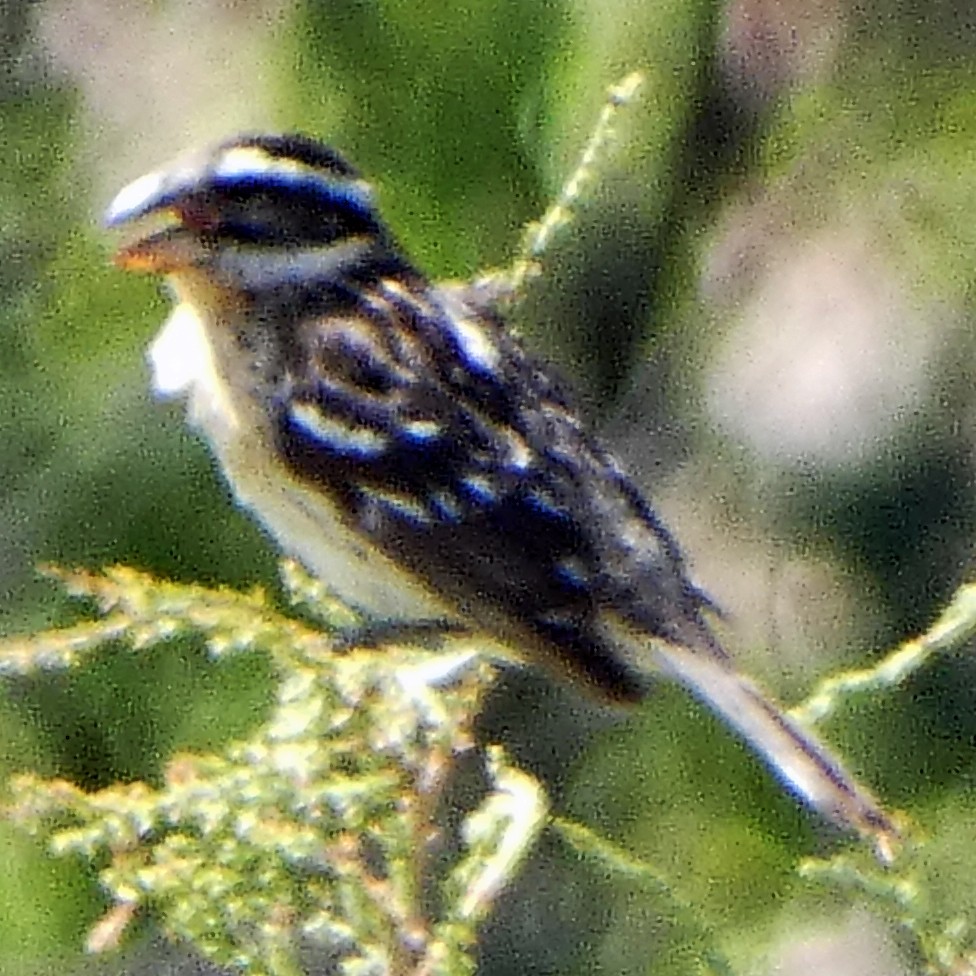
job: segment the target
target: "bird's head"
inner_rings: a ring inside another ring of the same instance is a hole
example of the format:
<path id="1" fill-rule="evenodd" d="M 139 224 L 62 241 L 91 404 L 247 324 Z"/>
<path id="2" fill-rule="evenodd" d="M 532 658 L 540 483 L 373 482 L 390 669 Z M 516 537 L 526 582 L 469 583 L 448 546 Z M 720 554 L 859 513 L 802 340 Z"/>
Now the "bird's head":
<path id="1" fill-rule="evenodd" d="M 115 262 L 126 270 L 175 275 L 198 268 L 234 287 L 254 291 L 332 274 L 362 260 L 364 253 L 386 245 L 389 238 L 374 209 L 371 188 L 338 152 L 314 140 L 300 135 L 242 135 L 207 150 L 182 157 L 163 168 L 136 179 L 117 194 L 107 210 L 105 221 L 109 227 L 148 223 L 152 218 L 161 218 L 163 226 L 120 247 Z"/>

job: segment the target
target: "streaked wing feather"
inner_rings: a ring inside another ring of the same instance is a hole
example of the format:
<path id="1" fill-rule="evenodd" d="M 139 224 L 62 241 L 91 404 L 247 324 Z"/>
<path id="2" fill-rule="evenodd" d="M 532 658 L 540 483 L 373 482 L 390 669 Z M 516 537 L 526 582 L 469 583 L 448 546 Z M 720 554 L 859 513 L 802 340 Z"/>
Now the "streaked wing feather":
<path id="1" fill-rule="evenodd" d="M 359 530 L 376 546 L 449 595 L 467 615 L 491 614 L 493 620 L 522 620 L 525 635 L 570 662 L 581 676 L 620 698 L 641 697 L 647 678 L 605 636 L 599 618 L 602 606 L 638 607 L 642 625 L 669 639 L 690 639 L 718 653 L 700 616 L 701 597 L 687 582 L 675 545 L 609 457 L 591 445 L 561 389 L 489 315 L 474 312 L 450 293 L 431 289 L 418 293 L 395 282 L 382 282 L 345 315 L 334 314 L 308 327 L 279 416 L 280 443 L 294 470 L 331 493 Z M 684 620 L 685 632 L 677 632 L 675 620 Z"/>

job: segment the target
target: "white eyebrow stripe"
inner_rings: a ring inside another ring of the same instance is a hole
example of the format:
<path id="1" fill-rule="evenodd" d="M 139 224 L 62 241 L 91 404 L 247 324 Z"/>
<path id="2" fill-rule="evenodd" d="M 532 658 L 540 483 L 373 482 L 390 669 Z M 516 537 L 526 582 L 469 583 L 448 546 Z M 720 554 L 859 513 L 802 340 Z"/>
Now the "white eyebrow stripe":
<path id="1" fill-rule="evenodd" d="M 275 172 L 292 174 L 315 173 L 310 167 L 290 159 L 270 156 L 266 151 L 254 146 L 239 146 L 223 152 L 210 172 L 219 177 L 233 177 L 242 175 Z"/>
<path id="2" fill-rule="evenodd" d="M 364 180 L 335 177 L 299 161 L 270 155 L 259 147 L 247 146 L 226 150 L 217 159 L 206 162 L 198 160 L 183 160 L 164 170 L 157 170 L 139 177 L 123 187 L 110 203 L 103 218 L 106 226 L 111 227 L 137 219 L 155 210 L 176 202 L 184 194 L 223 184 L 243 183 L 250 176 L 257 178 L 264 176 L 281 184 L 313 187 L 328 199 L 351 206 L 364 215 L 371 213 L 374 202 L 371 186 Z"/>

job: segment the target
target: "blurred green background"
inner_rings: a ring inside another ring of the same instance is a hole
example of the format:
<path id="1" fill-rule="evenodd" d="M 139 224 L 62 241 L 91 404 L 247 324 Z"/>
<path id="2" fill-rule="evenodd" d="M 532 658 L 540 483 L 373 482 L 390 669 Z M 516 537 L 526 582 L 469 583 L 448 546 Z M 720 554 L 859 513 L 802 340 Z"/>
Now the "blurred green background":
<path id="1" fill-rule="evenodd" d="M 523 305 L 518 324 L 531 346 L 556 360 L 684 544 L 698 580 L 728 612 L 723 636 L 746 668 L 788 700 L 799 699 L 818 673 L 863 663 L 926 626 L 971 568 L 976 519 L 971 265 L 976 251 L 976 16 L 962 0 L 853 3 L 846 0 L 551 0 L 156 1 L 0 0 L 0 630 L 12 634 L 78 613 L 33 567 L 44 562 L 95 567 L 118 561 L 184 580 L 275 586 L 275 555 L 259 531 L 233 507 L 204 447 L 184 427 L 180 407 L 150 398 L 143 351 L 168 310 L 156 284 L 115 273 L 98 214 L 120 185 L 188 147 L 244 129 L 305 130 L 340 146 L 378 186 L 384 210 L 410 255 L 433 275 L 465 277 L 513 259 L 524 223 L 540 215 L 575 165 L 610 84 L 635 68 L 647 75 L 639 100 L 620 117 L 615 148 Z M 485 934 L 483 973 L 689 973 L 703 968 L 702 932 L 675 906 L 688 904 L 745 972 L 901 973 L 910 969 L 891 932 L 855 904 L 798 880 L 795 861 L 840 841 L 796 806 L 727 732 L 675 689 L 664 689 L 634 717 L 611 716 L 528 673 L 511 675 L 484 718 L 484 732 L 549 781 L 559 808 L 654 862 L 673 884 L 673 896 L 595 871 L 550 837 Z M 271 675 L 262 660 L 211 664 L 197 646 L 138 656 L 118 648 L 79 672 L 0 687 L 0 776 L 29 767 L 91 785 L 156 775 L 172 750 L 222 742 L 261 717 Z M 971 655 L 954 654 L 888 697 L 863 703 L 824 730 L 879 793 L 943 839 L 946 904 L 969 905 L 976 860 L 973 783 L 976 685 Z M 126 960 L 83 960 L 79 945 L 104 908 L 86 867 L 49 861 L 41 844 L 0 823 L 0 974 L 203 971 L 154 942 L 133 948 Z"/>

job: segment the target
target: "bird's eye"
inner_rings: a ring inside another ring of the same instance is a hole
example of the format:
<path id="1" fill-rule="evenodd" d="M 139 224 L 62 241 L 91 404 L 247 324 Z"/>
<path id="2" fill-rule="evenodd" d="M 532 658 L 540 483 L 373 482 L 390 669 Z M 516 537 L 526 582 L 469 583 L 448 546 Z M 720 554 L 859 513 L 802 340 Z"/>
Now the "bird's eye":
<path id="1" fill-rule="evenodd" d="M 222 216 L 212 202 L 199 198 L 190 197 L 183 200 L 174 208 L 181 223 L 190 230 L 200 233 L 214 233 L 221 224 Z"/>

